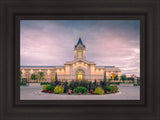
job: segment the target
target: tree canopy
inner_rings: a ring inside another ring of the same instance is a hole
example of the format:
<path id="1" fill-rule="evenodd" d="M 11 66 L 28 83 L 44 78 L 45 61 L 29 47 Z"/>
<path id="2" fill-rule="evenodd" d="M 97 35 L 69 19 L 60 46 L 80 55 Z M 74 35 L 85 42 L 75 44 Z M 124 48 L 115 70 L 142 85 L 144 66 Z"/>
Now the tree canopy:
<path id="1" fill-rule="evenodd" d="M 121 75 L 121 80 L 124 80 L 122 81 L 126 80 L 127 80 L 127 79 L 126 75 Z"/>
<path id="2" fill-rule="evenodd" d="M 33 74 L 32 73 L 31 78 L 32 80 L 36 80 L 37 79 L 37 75 Z"/>
<path id="3" fill-rule="evenodd" d="M 44 74 L 43 72 L 38 72 L 40 82 L 43 78 Z"/>
<path id="4" fill-rule="evenodd" d="M 114 80 L 118 80 L 118 75 L 115 75 L 114 78 Z"/>

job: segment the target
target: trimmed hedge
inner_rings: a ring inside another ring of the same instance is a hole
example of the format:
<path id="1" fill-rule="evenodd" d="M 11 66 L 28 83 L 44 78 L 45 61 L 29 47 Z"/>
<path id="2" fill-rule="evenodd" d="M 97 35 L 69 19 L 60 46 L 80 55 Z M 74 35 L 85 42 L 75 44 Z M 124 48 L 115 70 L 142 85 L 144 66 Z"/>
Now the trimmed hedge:
<path id="1" fill-rule="evenodd" d="M 64 92 L 64 87 L 60 86 L 56 86 L 54 90 L 54 93 L 59 94 L 63 94 Z"/>
<path id="2" fill-rule="evenodd" d="M 103 89 L 110 92 L 113 90 L 111 86 L 107 86 Z"/>
<path id="3" fill-rule="evenodd" d="M 48 90 L 46 89 L 48 86 L 48 85 L 44 85 L 42 89 L 44 90 Z"/>
<path id="4" fill-rule="evenodd" d="M 97 87 L 95 90 L 95 94 L 102 95 L 104 94 L 104 91 L 102 87 Z"/>
<path id="5" fill-rule="evenodd" d="M 20 82 L 21 87 L 22 86 L 26 86 L 28 84 Z"/>
<path id="6" fill-rule="evenodd" d="M 76 94 L 81 93 L 83 93 L 81 94 L 87 93 L 87 88 L 83 87 L 78 87 L 75 89 L 75 93 L 78 93 Z"/>
<path id="7" fill-rule="evenodd" d="M 47 82 L 41 82 L 41 85 L 51 85 L 51 83 Z"/>
<path id="8" fill-rule="evenodd" d="M 140 82 L 136 83 L 138 84 L 134 84 L 134 86 L 140 86 Z"/>
<path id="9" fill-rule="evenodd" d="M 53 91 L 55 88 L 55 86 L 47 86 L 46 89 L 48 91 Z"/>
<path id="10" fill-rule="evenodd" d="M 122 82 L 110 82 L 110 84 L 114 84 L 118 85 Z"/>
<path id="11" fill-rule="evenodd" d="M 111 86 L 113 91 L 118 92 L 119 92 L 119 88 L 116 86 Z"/>

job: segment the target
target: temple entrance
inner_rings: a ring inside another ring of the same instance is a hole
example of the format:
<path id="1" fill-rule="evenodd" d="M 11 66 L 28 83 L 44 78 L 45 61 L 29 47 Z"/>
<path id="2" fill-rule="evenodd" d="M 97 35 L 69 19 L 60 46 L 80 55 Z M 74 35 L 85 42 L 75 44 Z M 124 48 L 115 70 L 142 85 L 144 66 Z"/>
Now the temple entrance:
<path id="1" fill-rule="evenodd" d="M 80 81 L 84 80 L 84 71 L 82 70 L 78 70 L 76 73 L 76 80 Z"/>

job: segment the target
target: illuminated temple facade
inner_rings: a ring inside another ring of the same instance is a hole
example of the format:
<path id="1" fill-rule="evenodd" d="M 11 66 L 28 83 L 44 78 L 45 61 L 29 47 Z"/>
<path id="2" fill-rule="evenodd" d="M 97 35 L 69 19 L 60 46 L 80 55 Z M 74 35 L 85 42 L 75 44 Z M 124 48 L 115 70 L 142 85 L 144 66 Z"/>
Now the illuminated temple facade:
<path id="1" fill-rule="evenodd" d="M 104 80 L 104 76 L 105 76 L 107 80 L 111 78 L 114 78 L 115 75 L 118 75 L 118 79 L 120 80 L 120 70 L 118 67 L 112 66 L 96 66 L 96 63 L 92 61 L 87 61 L 86 58 L 86 47 L 83 43 L 80 36 L 78 41 L 76 45 L 74 47 L 74 60 L 72 61 L 68 61 L 63 65 L 65 66 L 21 66 L 20 68 L 22 72 L 21 78 L 26 78 L 27 82 L 39 82 L 39 80 L 32 80 L 31 77 L 32 74 L 38 75 L 38 72 L 43 72 L 43 80 L 42 78 L 41 82 L 50 82 L 55 80 L 55 78 L 62 81 L 81 80 L 85 80 L 92 81 L 96 80 L 99 81 Z"/>

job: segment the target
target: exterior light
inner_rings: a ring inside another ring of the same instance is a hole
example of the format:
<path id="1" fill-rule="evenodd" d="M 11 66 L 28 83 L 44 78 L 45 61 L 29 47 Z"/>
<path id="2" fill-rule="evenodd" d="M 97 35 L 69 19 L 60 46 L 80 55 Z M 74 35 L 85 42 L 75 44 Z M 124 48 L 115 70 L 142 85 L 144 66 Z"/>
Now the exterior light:
<path id="1" fill-rule="evenodd" d="M 48 72 L 47 70 L 48 76 L 50 74 L 50 70 L 48 68 Z"/>
<path id="2" fill-rule="evenodd" d="M 33 71 L 32 68 L 30 72 L 32 75 Z"/>
<path id="3" fill-rule="evenodd" d="M 25 72 L 24 68 L 22 71 L 22 74 L 26 73 Z"/>

